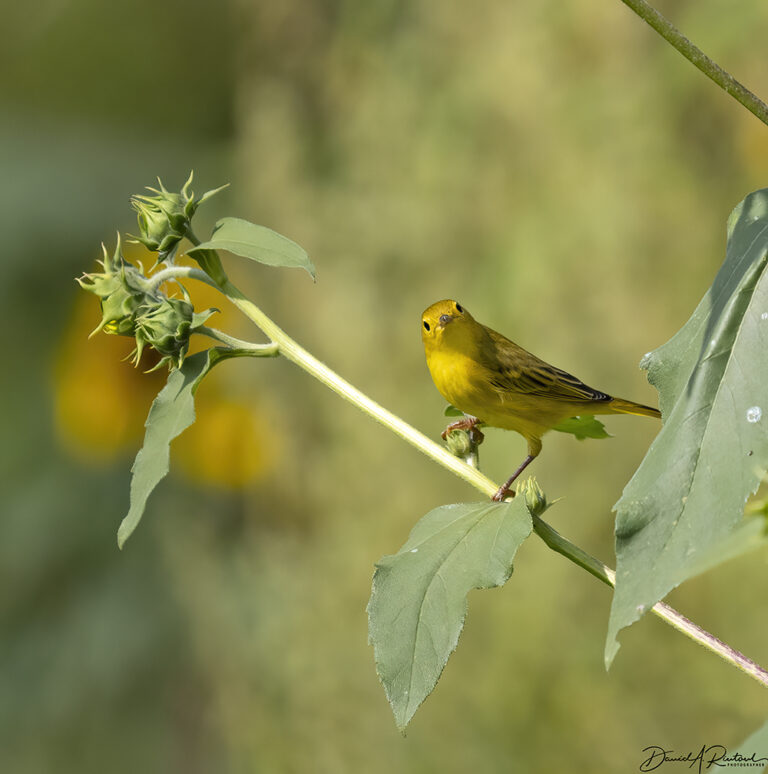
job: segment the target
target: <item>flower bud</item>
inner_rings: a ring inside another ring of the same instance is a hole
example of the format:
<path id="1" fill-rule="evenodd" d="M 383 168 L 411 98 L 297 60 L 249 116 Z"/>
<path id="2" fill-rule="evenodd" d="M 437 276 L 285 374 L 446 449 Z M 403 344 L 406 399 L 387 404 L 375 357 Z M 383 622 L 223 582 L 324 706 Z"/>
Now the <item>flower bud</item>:
<path id="1" fill-rule="evenodd" d="M 518 486 L 518 494 L 523 494 L 528 508 L 533 515 L 540 516 L 548 507 L 546 496 L 537 481 L 534 477 L 529 477 Z"/>
<path id="2" fill-rule="evenodd" d="M 137 311 L 147 300 L 145 279 L 139 270 L 124 260 L 121 251 L 121 244 L 119 234 L 114 255 L 110 258 L 102 244 L 104 259 L 100 262 L 105 272 L 84 275 L 77 280 L 83 289 L 93 293 L 99 297 L 102 311 L 102 319 L 91 334 L 91 336 L 100 330 L 117 335 L 134 335 L 134 318 Z"/>
<path id="3" fill-rule="evenodd" d="M 449 452 L 455 456 L 461 458 L 467 457 L 473 450 L 473 444 L 469 432 L 465 430 L 452 430 L 446 437 L 446 446 Z"/>
<path id="4" fill-rule="evenodd" d="M 159 179 L 160 190 L 148 187 L 154 196 L 135 195 L 131 197 L 131 204 L 136 211 L 140 234 L 136 239 L 152 251 L 158 252 L 160 261 L 170 259 L 179 241 L 187 235 L 191 220 L 198 206 L 226 186 L 209 191 L 197 198 L 190 188 L 193 177 L 192 173 L 179 193 L 167 191 Z"/>
<path id="5" fill-rule="evenodd" d="M 161 360 L 151 371 L 166 363 L 170 369 L 181 367 L 189 348 L 190 335 L 203 324 L 216 310 L 212 308 L 196 314 L 192 305 L 184 299 L 163 297 L 144 306 L 135 319 L 136 348 L 134 352 L 134 363 L 138 364 L 145 346 L 149 346 L 161 355 Z"/>

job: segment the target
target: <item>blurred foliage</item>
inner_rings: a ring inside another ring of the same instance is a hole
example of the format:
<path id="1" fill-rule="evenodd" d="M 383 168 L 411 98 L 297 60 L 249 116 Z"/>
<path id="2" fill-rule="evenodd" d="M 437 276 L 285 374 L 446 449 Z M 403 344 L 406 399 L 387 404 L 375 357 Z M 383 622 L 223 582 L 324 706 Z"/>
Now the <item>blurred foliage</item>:
<path id="1" fill-rule="evenodd" d="M 127 507 L 129 469 L 156 383 L 131 369 L 115 337 L 85 338 L 99 319 L 96 301 L 90 314 L 72 280 L 100 257 L 99 242 L 136 227 L 127 200 L 160 175 L 167 185 L 181 185 L 192 166 L 201 188 L 233 183 L 210 207 L 211 219 L 229 213 L 272 227 L 308 248 L 319 279 L 227 259 L 232 278 L 304 345 L 369 394 L 435 438 L 444 425 L 443 405 L 426 372 L 418 332 L 419 313 L 439 297 L 458 297 L 488 324 L 598 387 L 647 403 L 656 399 L 635 363 L 682 326 L 723 260 L 726 215 L 745 193 L 767 184 L 768 130 L 695 71 L 617 2 L 421 1 L 120 4 L 45 1 L 35 14 L 8 8 L 9 39 L 0 56 L 0 163 L 10 184 L 0 193 L 5 252 L 2 396 L 5 404 L 0 555 L 0 757 L 7 772 L 329 772 L 614 771 L 638 766 L 645 745 L 735 744 L 764 721 L 764 697 L 757 686 L 655 620 L 632 627 L 610 675 L 601 665 L 610 596 L 602 586 L 531 539 L 519 552 L 514 576 L 502 591 L 473 592 L 463 640 L 434 694 L 400 739 L 374 671 L 364 615 L 374 560 L 397 549 L 418 517 L 437 505 L 471 499 L 471 492 L 284 361 L 224 363 L 199 392 L 199 424 L 175 444 L 171 474 L 150 504 L 145 528 L 118 554 L 113 534 Z M 550 498 L 566 498 L 547 514 L 566 536 L 607 561 L 613 554 L 611 507 L 652 439 L 653 424 L 616 417 L 607 425 L 614 438 L 597 444 L 550 433 L 533 471 Z M 767 600 L 765 556 L 757 554 L 691 581 L 669 598 L 685 614 L 764 664 L 768 648 L 755 610 Z M 658 6 L 714 58 L 765 99 L 768 91 L 763 52 L 768 10 L 763 1 L 702 0 Z M 491 430 L 483 447 L 483 467 L 499 480 L 523 451 L 520 438 Z M 224 309 L 218 326 L 255 339 L 246 322 Z M 207 288 L 194 287 L 198 308 L 216 305 Z"/>

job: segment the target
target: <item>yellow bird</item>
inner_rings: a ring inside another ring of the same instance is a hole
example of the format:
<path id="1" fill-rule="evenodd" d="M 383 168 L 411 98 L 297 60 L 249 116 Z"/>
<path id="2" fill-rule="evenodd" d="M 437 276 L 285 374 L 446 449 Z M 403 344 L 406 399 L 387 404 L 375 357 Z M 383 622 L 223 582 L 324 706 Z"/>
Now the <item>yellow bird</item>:
<path id="1" fill-rule="evenodd" d="M 443 437 L 453 429 L 473 430 L 478 424 L 512 430 L 522 435 L 528 443 L 528 456 L 492 498 L 500 502 L 507 496 L 514 481 L 541 451 L 543 434 L 565 419 L 582 414 L 631 414 L 660 418 L 660 412 L 654 408 L 614 397 L 590 387 L 572 375 L 545 362 L 500 334 L 475 320 L 466 309 L 454 300 L 442 300 L 430 306 L 422 315 L 422 335 L 428 368 L 438 390 L 446 400 L 468 416 L 446 427 Z"/>

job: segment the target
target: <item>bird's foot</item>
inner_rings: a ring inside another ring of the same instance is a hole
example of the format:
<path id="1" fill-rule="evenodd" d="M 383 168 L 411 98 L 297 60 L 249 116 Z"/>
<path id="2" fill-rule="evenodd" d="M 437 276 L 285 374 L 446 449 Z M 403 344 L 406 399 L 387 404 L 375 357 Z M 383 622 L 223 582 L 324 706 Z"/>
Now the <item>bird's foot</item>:
<path id="1" fill-rule="evenodd" d="M 507 497 L 514 498 L 516 494 L 514 490 L 511 489 L 506 485 L 500 487 L 494 495 L 493 494 L 492 500 L 496 502 L 503 502 Z"/>
<path id="2" fill-rule="evenodd" d="M 466 416 L 461 419 L 449 424 L 441 434 L 442 439 L 445 440 L 450 433 L 457 430 L 464 430 L 470 432 L 473 443 L 478 444 L 482 443 L 484 439 L 484 435 L 477 426 L 483 423 L 476 417 Z"/>

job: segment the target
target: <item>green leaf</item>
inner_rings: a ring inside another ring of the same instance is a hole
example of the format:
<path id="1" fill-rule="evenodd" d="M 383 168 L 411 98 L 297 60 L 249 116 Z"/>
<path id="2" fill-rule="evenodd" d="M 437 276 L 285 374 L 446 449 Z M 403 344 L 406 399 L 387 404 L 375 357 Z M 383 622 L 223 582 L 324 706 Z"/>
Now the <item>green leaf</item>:
<path id="1" fill-rule="evenodd" d="M 690 571 L 691 576 L 700 574 L 714 567 L 751 552 L 768 546 L 768 535 L 765 518 L 761 516 L 750 516 L 745 518 L 724 538 L 714 545 L 696 554 L 695 559 L 691 562 Z"/>
<path id="2" fill-rule="evenodd" d="M 749 767 L 749 770 L 753 772 L 764 771 L 768 763 L 768 720 L 763 725 L 752 734 L 732 752 L 728 751 L 727 758 L 732 760 L 733 764 L 745 766 L 748 763 L 756 764 Z M 726 762 L 725 758 L 719 765 L 723 766 Z"/>
<path id="3" fill-rule="evenodd" d="M 618 650 L 617 634 L 683 581 L 712 563 L 712 557 L 741 519 L 747 497 L 756 490 L 768 466 L 768 272 L 768 188 L 749 195 L 730 218 L 726 258 L 712 286 L 687 323 L 670 341 L 645 357 L 641 366 L 647 369 L 649 381 L 658 389 L 665 424 L 616 506 L 617 583 L 610 616 L 605 658 L 608 666 Z"/>
<path id="4" fill-rule="evenodd" d="M 553 430 L 574 435 L 579 440 L 583 440 L 587 438 L 599 439 L 612 437 L 606 430 L 604 425 L 592 415 L 585 415 L 570 418 L 562 421 L 552 428 Z M 454 406 L 449 404 L 444 411 L 444 415 L 448 417 L 462 417 L 466 415 Z"/>
<path id="5" fill-rule="evenodd" d="M 512 572 L 512 562 L 518 548 L 532 530 L 532 520 L 523 497 L 510 502 L 498 503 L 488 502 L 448 505 L 431 510 L 414 527 L 407 541 L 397 554 L 383 557 L 376 567 L 368 609 L 370 641 L 373 645 L 377 671 L 393 711 L 398 728 L 404 729 L 419 706 L 434 688 L 447 661 L 457 644 L 467 610 L 466 596 L 471 589 L 496 587 L 504 584 Z"/>
<path id="6" fill-rule="evenodd" d="M 170 442 L 195 421 L 194 394 L 201 381 L 214 365 L 222 360 L 235 355 L 236 351 L 223 348 L 213 348 L 187 357 L 181 367 L 171 372 L 165 385 L 153 402 L 145 424 L 146 430 L 142 448 L 138 453 L 132 468 L 132 478 L 130 490 L 130 509 L 118 528 L 118 545 L 121 549 L 138 524 L 143 514 L 147 499 L 155 487 L 169 472 Z"/>
<path id="7" fill-rule="evenodd" d="M 587 438 L 600 439 L 612 437 L 606 430 L 604 425 L 592 415 L 585 415 L 568 418 L 555 425 L 552 429 L 559 432 L 572 434 L 579 440 L 583 440 Z"/>
<path id="8" fill-rule="evenodd" d="M 239 218 L 227 217 L 218 221 L 213 230 L 211 239 L 190 249 L 189 253 L 205 250 L 224 250 L 271 266 L 294 267 L 304 268 L 314 280 L 316 276 L 315 268 L 306 251 L 293 241 L 270 229 Z"/>

